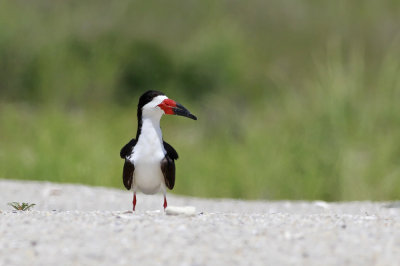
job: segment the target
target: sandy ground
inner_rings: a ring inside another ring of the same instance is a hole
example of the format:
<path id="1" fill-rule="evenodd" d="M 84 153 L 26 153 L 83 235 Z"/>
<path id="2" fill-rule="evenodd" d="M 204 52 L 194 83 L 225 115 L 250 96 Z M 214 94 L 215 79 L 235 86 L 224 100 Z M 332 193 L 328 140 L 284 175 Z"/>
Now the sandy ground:
<path id="1" fill-rule="evenodd" d="M 400 211 L 398 203 L 348 202 L 344 203 L 269 201 L 253 201 L 202 199 L 168 195 L 169 206 L 196 206 L 196 213 L 192 216 L 179 215 L 175 216 L 166 215 L 162 209 L 163 200 L 161 195 L 147 196 L 138 194 L 137 212 L 131 213 L 131 193 L 116 189 L 37 182 L 25 182 L 0 179 L 0 265 L 274 265 L 400 265 Z M 6 203 L 14 201 L 36 203 L 32 211 L 13 211 Z"/>

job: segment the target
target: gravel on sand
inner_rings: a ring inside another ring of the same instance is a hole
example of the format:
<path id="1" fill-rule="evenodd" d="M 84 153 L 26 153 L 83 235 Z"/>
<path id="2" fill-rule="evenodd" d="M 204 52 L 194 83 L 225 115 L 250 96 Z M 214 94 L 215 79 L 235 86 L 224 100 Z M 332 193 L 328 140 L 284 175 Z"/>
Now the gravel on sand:
<path id="1" fill-rule="evenodd" d="M 131 213 L 131 192 L 115 189 L 43 182 L 4 180 L 0 179 L 0 265 L 275 265 L 400 265 L 400 209 L 398 203 L 372 202 L 345 202 L 341 203 L 286 201 L 247 201 L 227 199 L 203 199 L 167 194 L 168 203 L 172 206 L 193 206 L 197 209 L 195 215 L 166 215 L 162 209 L 163 200 L 162 195 L 149 196 L 138 194 L 137 212 Z M 6 203 L 16 201 L 36 204 L 31 211 L 14 211 Z"/>

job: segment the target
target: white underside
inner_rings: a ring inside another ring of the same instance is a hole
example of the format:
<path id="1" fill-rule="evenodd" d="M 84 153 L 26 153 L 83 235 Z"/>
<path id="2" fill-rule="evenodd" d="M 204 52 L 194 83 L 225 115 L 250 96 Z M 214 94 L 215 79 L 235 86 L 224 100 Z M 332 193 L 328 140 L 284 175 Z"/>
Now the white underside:
<path id="1" fill-rule="evenodd" d="M 160 163 L 151 164 L 153 163 L 149 163 L 145 164 L 139 164 L 138 168 L 135 170 L 133 188 L 135 192 L 138 189 L 145 194 L 153 194 L 157 193 L 161 191 L 164 193 L 166 192 L 165 185 L 164 177 L 161 170 L 156 171 L 155 168 L 160 169 Z"/>
<path id="2" fill-rule="evenodd" d="M 154 111 L 149 114 L 143 111 L 142 124 L 142 129 L 138 141 L 133 150 L 133 154 L 128 159 L 133 163 L 135 168 L 132 187 L 135 192 L 138 189 L 145 194 L 154 194 L 162 191 L 165 195 L 166 189 L 165 182 L 163 174 L 161 170 L 161 161 L 165 156 L 166 152 L 163 145 L 162 135 L 159 122 L 163 112 L 161 109 L 155 112 Z"/>

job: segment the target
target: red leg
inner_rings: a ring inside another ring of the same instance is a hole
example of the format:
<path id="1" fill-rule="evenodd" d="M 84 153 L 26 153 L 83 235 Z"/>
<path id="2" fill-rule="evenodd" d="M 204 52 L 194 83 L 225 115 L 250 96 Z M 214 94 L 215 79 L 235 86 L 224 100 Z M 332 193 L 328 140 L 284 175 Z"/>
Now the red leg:
<path id="1" fill-rule="evenodd" d="M 167 206 L 167 202 L 165 194 L 164 196 L 164 206 L 163 204 L 164 210 L 165 210 Z"/>
<path id="2" fill-rule="evenodd" d="M 133 200 L 132 204 L 133 202 L 133 211 L 135 211 L 136 201 L 136 193 L 134 192 Z"/>

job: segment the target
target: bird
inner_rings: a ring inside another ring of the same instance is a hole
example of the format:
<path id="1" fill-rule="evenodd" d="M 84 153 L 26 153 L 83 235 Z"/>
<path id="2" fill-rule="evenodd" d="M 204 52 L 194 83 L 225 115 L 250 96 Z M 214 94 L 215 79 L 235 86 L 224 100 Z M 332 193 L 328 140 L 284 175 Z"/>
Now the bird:
<path id="1" fill-rule="evenodd" d="M 172 146 L 163 140 L 160 124 L 161 117 L 165 114 L 183 116 L 197 121 L 197 117 L 192 114 L 182 105 L 167 97 L 164 93 L 154 90 L 149 90 L 140 96 L 137 109 L 137 129 L 136 138 L 131 139 L 120 151 L 120 156 L 124 161 L 122 178 L 124 186 L 128 190 L 133 189 L 132 209 L 135 211 L 136 203 L 136 191 L 139 190 L 145 194 L 155 194 L 162 191 L 164 198 L 164 212 L 167 207 L 166 190 L 168 189 L 172 190 L 175 183 L 175 162 L 178 158 L 178 154 Z"/>

